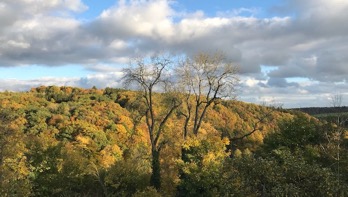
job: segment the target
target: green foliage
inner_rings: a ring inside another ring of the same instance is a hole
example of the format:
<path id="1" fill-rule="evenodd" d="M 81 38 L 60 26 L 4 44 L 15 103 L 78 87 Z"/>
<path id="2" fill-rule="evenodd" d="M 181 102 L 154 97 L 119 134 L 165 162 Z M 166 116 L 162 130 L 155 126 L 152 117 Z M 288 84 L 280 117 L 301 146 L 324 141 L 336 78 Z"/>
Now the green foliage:
<path id="1" fill-rule="evenodd" d="M 22 126 L 25 121 L 20 115 L 20 112 L 16 110 L 14 111 L 7 109 L 2 109 L 0 112 L 0 192 L 2 196 L 29 196 L 31 192 L 32 183 L 30 181 L 30 177 L 31 171 L 26 154 L 28 151 L 25 146 L 25 142 L 27 138 L 24 134 L 23 136 Z"/>
<path id="2" fill-rule="evenodd" d="M 0 94 L 0 196 L 348 196 L 348 135 L 345 129 L 330 123 L 320 121 L 307 115 L 235 101 L 220 100 L 211 104 L 196 135 L 189 134 L 183 139 L 183 127 L 185 119 L 179 110 L 169 117 L 158 140 L 157 148 L 162 148 L 158 161 L 162 177 L 160 190 L 149 187 L 152 170 L 151 146 L 147 124 L 143 117 L 144 103 L 138 102 L 137 92 L 108 88 L 104 90 L 66 87 L 42 86 L 27 92 L 17 93 L 5 92 Z M 177 93 L 173 95 L 155 93 L 153 98 L 154 104 L 153 112 L 158 122 L 167 112 L 167 105 L 179 101 L 183 96 Z M 255 132 L 247 135 L 253 128 Z M 187 124 L 188 130 L 193 125 Z"/>
<path id="3" fill-rule="evenodd" d="M 139 191 L 133 195 L 131 196 L 134 197 L 147 197 L 151 196 L 152 197 L 159 197 L 163 196 L 154 188 L 152 187 L 148 187 L 143 191 Z"/>
<path id="4" fill-rule="evenodd" d="M 184 158 L 178 162 L 181 170 L 181 178 L 180 182 L 178 186 L 178 196 L 217 196 L 218 192 L 222 189 L 224 172 L 222 172 L 223 165 L 224 161 L 229 155 L 225 150 L 226 141 L 217 138 L 203 139 L 192 138 L 187 140 L 183 147 L 184 156 L 188 158 Z"/>
<path id="5" fill-rule="evenodd" d="M 304 149 L 306 145 L 316 145 L 322 143 L 324 140 L 324 133 L 320 133 L 322 132 L 320 123 L 315 119 L 311 117 L 303 115 L 300 115 L 289 121 L 284 122 L 280 124 L 280 132 L 273 133 L 268 136 L 264 141 L 264 148 L 269 150 L 275 149 L 279 147 L 287 147 L 293 150 L 298 149 L 296 148 Z"/>
<path id="6" fill-rule="evenodd" d="M 227 168 L 229 173 L 227 176 L 231 183 L 230 185 L 226 185 L 224 193 L 233 193 L 237 196 L 335 196 L 337 193 L 337 182 L 333 173 L 328 169 L 316 164 L 311 164 L 307 162 L 302 158 L 291 154 L 290 150 L 276 150 L 267 157 L 260 157 L 256 158 L 252 157 L 235 158 L 230 161 Z"/>
<path id="7" fill-rule="evenodd" d="M 344 175 L 347 171 L 339 166 L 346 166 L 347 160 L 346 153 L 348 146 L 344 142 L 344 136 L 336 134 L 342 134 L 341 129 L 333 126 L 332 124 L 324 124 L 313 118 L 299 114 L 292 120 L 281 123 L 280 130 L 271 134 L 264 140 L 264 144 L 259 151 L 260 156 L 264 158 L 275 160 L 285 172 L 284 178 L 291 178 L 292 184 L 297 184 L 301 195 L 306 193 L 306 196 L 342 196 L 346 195 L 347 187 L 347 180 Z"/>
<path id="8" fill-rule="evenodd" d="M 124 160 L 126 161 L 121 161 L 113 165 L 109 170 L 106 176 L 105 181 L 107 187 L 110 195 L 115 196 L 131 196 L 139 191 L 144 191 L 149 185 L 150 176 L 151 172 L 149 169 L 145 169 L 138 161 L 130 160 Z"/>

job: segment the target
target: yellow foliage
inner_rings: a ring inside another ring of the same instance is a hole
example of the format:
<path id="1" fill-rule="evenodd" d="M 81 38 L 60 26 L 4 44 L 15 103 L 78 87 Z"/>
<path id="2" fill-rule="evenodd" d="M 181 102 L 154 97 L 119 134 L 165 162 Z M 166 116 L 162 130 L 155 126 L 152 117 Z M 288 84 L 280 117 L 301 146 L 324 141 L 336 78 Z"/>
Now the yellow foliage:
<path id="1" fill-rule="evenodd" d="M 204 156 L 203 161 L 203 165 L 205 165 L 205 166 L 209 164 L 209 163 L 216 162 L 216 157 L 214 153 L 212 152 L 210 152 L 205 155 Z"/>
<path id="2" fill-rule="evenodd" d="M 194 137 L 189 137 L 184 141 L 183 146 L 184 149 L 189 149 L 191 147 L 198 147 L 200 144 L 200 140 Z"/>
<path id="3" fill-rule="evenodd" d="M 80 143 L 84 145 L 86 145 L 90 144 L 91 140 L 90 138 L 86 136 L 78 135 L 77 137 L 76 135 L 76 140 Z"/>
<path id="4" fill-rule="evenodd" d="M 102 167 L 107 168 L 111 167 L 116 161 L 121 159 L 122 157 L 122 151 L 119 146 L 115 145 L 111 145 L 113 146 L 107 146 L 100 152 L 101 156 L 101 160 L 100 162 Z"/>
<path id="5" fill-rule="evenodd" d="M 225 145 L 229 145 L 230 144 L 230 140 L 226 137 L 225 137 L 222 139 L 222 143 Z"/>
<path id="6" fill-rule="evenodd" d="M 131 119 L 130 118 L 130 117 L 123 115 L 121 115 L 120 118 L 121 119 L 120 122 L 121 123 L 125 125 L 130 128 L 131 126 L 132 128 L 133 123 Z"/>
<path id="7" fill-rule="evenodd" d="M 234 152 L 233 156 L 238 158 L 242 157 L 242 151 L 240 149 L 236 149 Z"/>
<path id="8" fill-rule="evenodd" d="M 102 167 L 107 168 L 108 168 L 115 163 L 116 159 L 111 155 L 109 154 L 105 154 L 101 156 L 103 157 L 102 158 L 100 162 Z"/>
<path id="9" fill-rule="evenodd" d="M 116 124 L 116 129 L 118 133 L 123 134 L 127 134 L 127 131 L 125 127 L 121 124 Z"/>
<path id="10" fill-rule="evenodd" d="M 133 128 L 134 120 L 143 113 L 128 110 L 130 103 L 134 102 L 137 96 L 136 92 L 130 92 L 115 93 L 112 97 L 103 94 L 102 90 L 85 90 L 66 87 L 60 88 L 52 87 L 49 94 L 59 93 L 74 94 L 68 97 L 66 102 L 60 103 L 51 102 L 47 94 L 48 87 L 41 87 L 29 93 L 11 94 L 0 94 L 0 108 L 5 109 L 14 115 L 12 120 L 0 125 L 8 130 L 5 137 L 2 153 L 4 158 L 0 171 L 6 167 L 6 172 L 11 173 L 14 178 L 29 176 L 31 168 L 28 167 L 35 164 L 35 157 L 41 159 L 40 154 L 51 154 L 57 158 L 44 158 L 34 168 L 39 169 L 41 165 L 45 166 L 50 165 L 57 167 L 59 173 L 72 177 L 81 177 L 94 172 L 88 166 L 95 164 L 97 169 L 108 171 L 110 167 L 120 164 L 124 161 L 138 163 L 137 168 L 150 173 L 151 160 L 149 156 L 151 152 L 151 146 L 145 118 L 140 118 L 136 128 Z M 192 133 L 193 124 L 191 119 L 188 125 L 189 131 L 187 138 L 183 138 L 183 128 L 185 117 L 175 111 L 164 126 L 158 143 L 165 142 L 161 150 L 160 160 L 162 171 L 162 185 L 165 189 L 173 186 L 178 179 L 178 165 L 186 173 L 197 171 L 203 171 L 221 164 L 224 158 L 229 157 L 225 147 L 230 144 L 229 140 L 242 135 L 250 130 L 265 109 L 259 106 L 246 104 L 241 102 L 220 100 L 222 101 L 209 107 L 197 136 Z M 235 145 L 240 149 L 234 150 L 234 156 L 251 155 L 255 142 L 262 142 L 264 136 L 270 131 L 275 130 L 276 124 L 269 124 L 265 121 L 262 125 L 264 132 L 256 132 L 247 139 Z M 155 115 L 157 123 L 164 116 L 167 109 L 160 93 L 154 96 Z M 184 162 L 180 158 L 182 148 L 188 150 L 192 162 Z M 271 118 L 277 120 L 291 117 L 291 115 L 281 112 L 274 112 Z M 38 132 L 27 132 L 32 127 L 39 127 Z M 32 119 L 28 119 L 28 111 L 34 109 Z M 29 163 L 24 155 L 29 155 L 34 161 Z M 40 176 L 54 177 L 48 173 Z M 251 148 L 242 152 L 247 147 Z M 40 171 L 45 174 L 45 169 Z M 348 138 L 348 132 L 344 137 Z"/>

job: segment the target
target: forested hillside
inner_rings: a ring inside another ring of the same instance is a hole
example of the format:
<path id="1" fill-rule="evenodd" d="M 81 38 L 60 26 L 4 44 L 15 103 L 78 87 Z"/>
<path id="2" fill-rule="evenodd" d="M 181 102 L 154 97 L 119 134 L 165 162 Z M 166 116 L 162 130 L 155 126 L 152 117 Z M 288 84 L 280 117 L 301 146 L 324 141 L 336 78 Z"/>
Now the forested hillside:
<path id="1" fill-rule="evenodd" d="M 311 115 L 329 114 L 346 113 L 348 112 L 348 108 L 347 106 L 343 106 L 341 107 L 319 107 L 301 108 L 297 108 L 294 110 L 298 110 L 307 113 Z"/>
<path id="2" fill-rule="evenodd" d="M 209 107 L 197 133 L 185 133 L 185 129 L 192 127 L 183 105 L 175 105 L 169 116 L 160 116 L 166 114 L 168 100 L 166 94 L 154 93 L 154 117 L 167 117 L 164 125 L 154 126 L 162 134 L 154 140 L 148 130 L 149 122 L 141 110 L 146 110 L 139 100 L 140 92 L 109 88 L 103 89 L 87 89 L 51 86 L 35 88 L 28 92 L 15 93 L 11 92 L 0 92 L 0 193 L 4 196 L 348 196 L 348 146 L 347 131 L 329 122 L 323 122 L 300 112 L 283 110 L 279 108 L 262 106 L 231 100 L 216 99 Z M 152 170 L 154 165 L 159 167 L 159 185 L 152 185 L 153 177 Z M 159 163 L 153 164 L 153 151 L 154 142 L 158 151 Z M 177 100 L 186 99 L 185 95 L 176 94 Z"/>

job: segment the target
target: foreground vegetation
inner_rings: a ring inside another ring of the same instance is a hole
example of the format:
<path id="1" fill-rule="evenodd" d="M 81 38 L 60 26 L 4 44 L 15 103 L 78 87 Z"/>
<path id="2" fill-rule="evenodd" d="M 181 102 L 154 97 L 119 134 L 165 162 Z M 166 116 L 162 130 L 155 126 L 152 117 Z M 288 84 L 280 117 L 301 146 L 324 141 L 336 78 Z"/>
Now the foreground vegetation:
<path id="1" fill-rule="evenodd" d="M 308 115 L 299 112 L 249 104 L 232 100 L 215 100 L 208 109 L 197 134 L 189 133 L 184 137 L 184 126 L 186 120 L 182 106 L 176 108 L 165 124 L 159 140 L 160 152 L 159 156 L 160 166 L 160 188 L 151 187 L 152 167 L 151 142 L 149 135 L 146 120 L 138 111 L 145 106 L 137 101 L 139 92 L 108 88 L 104 90 L 49 86 L 34 88 L 29 92 L 17 93 L 5 92 L 0 94 L 0 193 L 4 196 L 347 196 L 348 187 L 348 139 L 345 130 L 329 122 L 322 122 Z M 154 112 L 157 118 L 165 111 L 164 105 L 155 105 Z M 154 94 L 154 103 L 160 103 L 167 98 L 165 94 Z"/>

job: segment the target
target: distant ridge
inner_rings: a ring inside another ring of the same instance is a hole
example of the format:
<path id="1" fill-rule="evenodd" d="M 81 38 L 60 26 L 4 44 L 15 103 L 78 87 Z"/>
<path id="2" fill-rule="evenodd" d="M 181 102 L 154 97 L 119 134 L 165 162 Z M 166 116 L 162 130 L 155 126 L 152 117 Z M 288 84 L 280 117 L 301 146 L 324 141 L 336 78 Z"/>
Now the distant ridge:
<path id="1" fill-rule="evenodd" d="M 348 112 L 348 106 L 344 106 L 340 107 L 316 107 L 298 108 L 294 108 L 291 110 L 296 110 L 312 115 L 324 114 L 333 113 L 341 113 Z"/>

